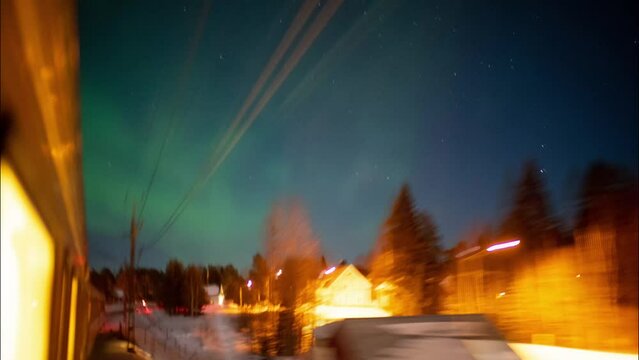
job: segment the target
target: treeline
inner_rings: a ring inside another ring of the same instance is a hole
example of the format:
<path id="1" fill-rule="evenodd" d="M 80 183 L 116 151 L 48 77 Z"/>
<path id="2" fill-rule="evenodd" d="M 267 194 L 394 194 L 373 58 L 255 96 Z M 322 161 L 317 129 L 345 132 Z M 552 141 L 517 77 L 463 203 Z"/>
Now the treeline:
<path id="1" fill-rule="evenodd" d="M 573 198 L 572 218 L 562 218 L 554 213 L 540 168 L 533 162 L 529 162 L 524 165 L 522 173 L 511 198 L 511 203 L 507 213 L 492 230 L 488 226 L 478 235 L 465 239 L 452 251 L 450 256 L 474 245 L 484 246 L 491 242 L 509 239 L 520 239 L 521 243 L 514 257 L 513 266 L 523 265 L 532 259 L 542 257 L 554 249 L 566 247 L 592 247 L 584 237 L 588 237 L 596 230 L 606 231 L 611 236 L 603 237 L 601 246 L 615 248 L 615 254 L 600 254 L 608 257 L 617 274 L 614 286 L 619 289 L 619 295 L 616 301 L 637 306 L 637 262 L 638 186 L 636 176 L 622 167 L 602 162 L 593 163 L 587 168 L 578 184 L 573 184 L 577 198 Z M 604 249 L 592 249 L 598 251 Z"/>
<path id="2" fill-rule="evenodd" d="M 614 302 L 637 308 L 638 185 L 636 176 L 623 168 L 605 163 L 592 163 L 574 186 L 576 195 L 571 218 L 558 216 L 553 209 L 544 179 L 548 175 L 533 162 L 526 162 L 523 167 L 503 216 L 460 239 L 454 247 L 443 250 L 435 219 L 429 212 L 416 205 L 408 184 L 402 186 L 380 228 L 380 233 L 365 261 L 357 264 L 372 282 L 375 301 L 394 315 L 410 315 L 460 311 L 459 305 L 467 300 L 454 296 L 459 293 L 459 265 L 468 249 L 485 249 L 494 243 L 517 239 L 521 241 L 517 248 L 481 259 L 482 293 L 475 296 L 475 303 L 482 296 L 493 300 L 509 292 L 498 289 L 518 289 L 521 298 L 526 296 L 530 272 L 534 275 L 547 258 L 559 258 L 556 250 L 582 248 L 595 249 L 595 258 L 582 257 L 579 264 L 568 261 L 561 264 L 574 280 L 577 266 L 604 261 L 606 266 L 606 278 L 614 292 Z M 154 300 L 164 305 L 169 313 L 174 313 L 180 308 L 196 309 L 207 300 L 203 289 L 206 284 L 217 284 L 223 287 L 226 298 L 236 303 L 257 304 L 280 310 L 278 316 L 265 315 L 268 324 L 264 331 L 255 334 L 254 351 L 267 355 L 302 353 L 308 349 L 312 319 L 308 319 L 314 302 L 314 285 L 321 271 L 334 264 L 327 264 L 305 208 L 299 199 L 286 199 L 275 204 L 266 221 L 263 252 L 255 255 L 247 278 L 242 277 L 233 266 L 185 266 L 176 260 L 171 260 L 163 271 L 141 268 L 136 271 L 138 298 Z M 114 286 L 125 289 L 124 271 L 120 270 L 115 276 L 107 270 L 91 273 L 93 283 L 112 298 Z M 488 277 L 488 273 L 507 273 L 506 280 Z M 451 298 L 457 306 L 451 310 Z M 458 288 L 451 293 L 451 283 Z M 500 300 L 501 305 L 511 300 Z M 524 274 L 519 280 L 516 274 Z"/>
<path id="3" fill-rule="evenodd" d="M 167 264 L 164 270 L 149 268 L 136 268 L 136 299 L 155 302 L 163 306 L 170 315 L 178 312 L 196 315 L 203 305 L 209 302 L 205 289 L 206 285 L 216 285 L 223 289 L 226 300 L 236 303 L 240 303 L 240 288 L 245 285 L 245 280 L 233 265 L 218 266 L 214 265 L 201 266 L 192 264 L 186 266 L 178 260 L 172 259 Z M 99 271 L 93 269 L 90 273 L 90 279 L 95 288 L 101 291 L 105 296 L 106 301 L 111 303 L 123 299 L 119 298 L 128 288 L 128 272 L 125 268 L 121 268 L 114 274 L 109 268 L 104 268 Z"/>
<path id="4" fill-rule="evenodd" d="M 447 253 L 447 261 L 443 267 L 441 293 L 443 300 L 441 310 L 447 313 L 465 313 L 480 312 L 489 314 L 508 340 L 515 342 L 539 342 L 563 346 L 622 352 L 637 349 L 638 277 L 639 206 L 637 177 L 624 168 L 599 161 L 590 165 L 573 187 L 573 208 L 562 217 L 554 213 L 543 179 L 544 175 L 534 163 L 527 163 L 516 186 L 507 212 L 495 225 L 470 234 Z M 488 245 L 514 239 L 520 240 L 518 247 L 492 252 L 485 252 Z M 485 251 L 477 255 L 477 249 Z"/>
<path id="5" fill-rule="evenodd" d="M 441 285 L 455 268 L 458 255 L 471 248 L 484 249 L 497 242 L 518 239 L 521 245 L 506 256 L 495 256 L 483 261 L 490 267 L 495 261 L 501 270 L 512 271 L 554 249 L 575 246 L 575 234 L 604 228 L 614 235 L 604 240 L 614 242 L 617 256 L 610 260 L 617 274 L 614 278 L 618 302 L 637 307 L 637 178 L 624 168 L 605 163 L 593 163 L 584 173 L 580 184 L 575 184 L 577 196 L 574 200 L 574 218 L 562 218 L 554 213 L 544 180 L 544 170 L 531 161 L 524 164 L 520 177 L 510 196 L 510 203 L 502 219 L 495 219 L 495 224 L 486 224 L 478 231 L 471 232 L 451 249 L 442 249 L 435 221 L 429 213 L 416 207 L 409 186 L 404 184 L 397 196 L 387 218 L 382 224 L 379 237 L 366 261 L 377 299 L 386 309 L 397 315 L 407 315 L 436 313 L 442 310 L 441 298 L 446 294 Z"/>

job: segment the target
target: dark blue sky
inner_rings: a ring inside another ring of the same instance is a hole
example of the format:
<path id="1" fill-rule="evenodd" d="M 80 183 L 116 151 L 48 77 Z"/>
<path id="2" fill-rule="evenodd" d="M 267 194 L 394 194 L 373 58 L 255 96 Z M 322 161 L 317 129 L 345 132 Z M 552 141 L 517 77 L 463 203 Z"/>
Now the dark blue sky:
<path id="1" fill-rule="evenodd" d="M 517 178 L 524 160 L 537 159 L 558 215 L 568 215 L 581 171 L 595 159 L 609 160 L 638 171 L 638 61 L 639 39 L 636 22 L 637 6 L 629 3 L 605 3 L 521 1 L 345 1 L 216 173 L 185 210 L 165 238 L 143 256 L 142 265 L 163 266 L 170 256 L 189 262 L 249 264 L 252 254 L 261 249 L 264 220 L 273 202 L 287 196 L 298 196 L 306 203 L 314 229 L 330 259 L 352 259 L 369 251 L 401 183 L 410 183 L 419 208 L 429 211 L 437 222 L 445 246 L 453 246 L 474 223 L 498 223 L 509 188 Z M 85 186 L 90 260 L 93 266 L 116 266 L 124 261 L 128 250 L 127 234 L 132 201 L 139 201 L 151 175 L 168 124 L 175 119 L 146 209 L 140 242 L 151 242 L 198 174 L 200 168 L 232 120 L 299 9 L 301 1 L 214 1 L 207 16 L 203 16 L 203 1 L 100 1 L 80 1 L 81 79 Z M 193 41 L 200 18 L 206 19 L 199 41 Z"/>

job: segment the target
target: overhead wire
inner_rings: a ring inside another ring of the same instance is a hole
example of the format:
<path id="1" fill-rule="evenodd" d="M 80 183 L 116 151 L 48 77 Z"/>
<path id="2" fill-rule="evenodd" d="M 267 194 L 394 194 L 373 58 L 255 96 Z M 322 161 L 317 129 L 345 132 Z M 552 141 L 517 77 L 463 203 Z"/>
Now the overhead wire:
<path id="1" fill-rule="evenodd" d="M 216 172 L 248 129 L 283 83 L 338 9 L 343 0 L 329 0 L 320 11 L 316 17 L 274 79 L 270 84 L 238 132 L 234 135 L 230 144 L 218 159 L 216 157 L 226 144 L 228 138 L 240 123 L 240 119 L 245 114 L 270 75 L 310 16 L 317 3 L 316 0 L 307 0 L 302 6 L 293 22 L 250 92 L 242 107 L 229 127 L 223 140 L 212 155 L 208 165 L 213 165 L 206 171 L 201 171 L 205 177 L 196 181 L 177 206 L 163 226 L 155 240 L 149 245 L 152 246 L 161 240 L 183 212 L 192 196 L 204 186 Z"/>
<path id="2" fill-rule="evenodd" d="M 225 133 L 223 138 L 217 145 L 214 152 L 211 156 L 211 158 L 215 157 L 226 144 L 229 138 L 234 131 L 247 111 L 253 103 L 267 81 L 271 76 L 273 72 L 290 46 L 304 26 L 319 0 L 306 0 L 299 10 L 289 28 L 271 56 L 267 64 L 263 69 L 256 82 L 251 89 L 247 97 Z"/>
<path id="3" fill-rule="evenodd" d="M 194 35 L 191 40 L 188 47 L 186 60 L 178 77 L 178 90 L 171 106 L 169 120 L 156 158 L 154 164 L 152 172 L 146 187 L 142 194 L 141 207 L 137 216 L 139 220 L 137 225 L 139 231 L 143 223 L 143 215 L 147 205 L 160 165 L 163 156 L 170 136 L 174 129 L 176 121 L 176 115 L 178 106 L 181 101 L 190 77 L 192 67 L 196 57 L 213 2 L 209 0 L 203 0 L 202 7 L 196 26 Z M 139 252 L 140 256 L 145 246 L 144 244 L 140 244 Z"/>
<path id="4" fill-rule="evenodd" d="M 306 0 L 298 11 L 293 21 L 287 30 L 284 36 L 271 56 L 268 63 L 263 69 L 237 114 L 232 121 L 225 133 L 222 139 L 217 145 L 212 153 L 206 166 L 210 167 L 212 163 L 216 169 L 216 159 L 222 151 L 240 123 L 246 112 L 251 106 L 262 89 L 293 42 L 304 27 L 317 4 L 319 0 Z M 206 167 L 203 167 L 200 172 L 194 183 L 171 214 L 160 230 L 159 234 L 156 238 L 154 244 L 158 242 L 165 234 L 184 210 L 185 206 L 194 193 L 199 190 L 203 175 L 206 179 L 207 175 Z"/>
<path id="5" fill-rule="evenodd" d="M 175 125 L 178 103 L 181 99 L 189 79 L 191 71 L 208 18 L 212 2 L 204 0 L 202 6 L 202 10 L 197 25 L 195 35 L 189 45 L 189 49 L 187 55 L 187 59 L 178 80 L 178 90 L 176 100 L 173 104 L 168 124 L 154 166 L 151 176 L 147 185 L 147 189 L 142 193 L 144 194 L 141 207 L 138 218 L 141 219 L 147 204 L 159 167 L 163 155 L 170 135 Z"/>

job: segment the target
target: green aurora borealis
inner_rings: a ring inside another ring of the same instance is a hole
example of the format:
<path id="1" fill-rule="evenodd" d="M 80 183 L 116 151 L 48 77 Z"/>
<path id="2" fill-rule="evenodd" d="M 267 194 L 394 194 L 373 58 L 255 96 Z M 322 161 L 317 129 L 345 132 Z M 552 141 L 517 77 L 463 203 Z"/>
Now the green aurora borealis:
<path id="1" fill-rule="evenodd" d="M 524 160 L 534 157 L 543 169 L 558 215 L 570 215 L 572 175 L 600 157 L 637 170 L 637 39 L 631 14 L 608 5 L 584 6 L 579 17 L 571 16 L 574 4 L 544 4 L 534 1 L 485 5 L 476 2 L 399 1 L 346 1 L 202 192 L 195 197 L 165 239 L 144 254 L 141 265 L 163 266 L 171 256 L 188 262 L 249 264 L 251 256 L 261 248 L 264 220 L 274 200 L 293 195 L 304 200 L 314 228 L 330 260 L 352 259 L 369 251 L 395 194 L 403 182 L 411 184 L 418 207 L 428 210 L 439 225 L 444 246 L 452 246 L 473 223 L 498 221 L 506 185 L 516 177 Z M 79 1 L 81 64 L 80 70 L 85 189 L 90 261 L 93 266 L 118 267 L 128 255 L 128 232 L 132 203 L 141 201 L 172 113 L 176 119 L 144 214 L 140 242 L 150 242 L 196 177 L 201 165 L 232 119 L 299 8 L 300 1 L 214 1 L 191 66 L 185 66 L 203 2 L 199 1 L 95 1 Z M 189 73 L 182 92 L 178 80 L 185 69 Z"/>

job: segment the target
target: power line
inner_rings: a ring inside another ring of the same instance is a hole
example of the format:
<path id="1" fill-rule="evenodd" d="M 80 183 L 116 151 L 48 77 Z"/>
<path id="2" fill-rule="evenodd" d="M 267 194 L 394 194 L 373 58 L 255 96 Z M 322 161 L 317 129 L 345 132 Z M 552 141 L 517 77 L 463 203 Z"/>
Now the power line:
<path id="1" fill-rule="evenodd" d="M 222 140 L 217 146 L 212 154 L 208 163 L 209 168 L 213 164 L 213 173 L 217 168 L 216 159 L 226 144 L 229 138 L 235 130 L 246 112 L 250 107 L 266 82 L 270 77 L 279 62 L 308 20 L 309 16 L 313 13 L 318 0 L 306 0 L 302 6 L 276 49 L 258 78 L 244 102 L 240 110 L 227 130 Z M 211 170 L 205 171 L 206 167 L 203 167 L 198 177 L 192 186 L 179 203 L 160 230 L 160 232 L 153 244 L 161 240 L 185 209 L 187 203 L 190 199 L 207 180 L 201 181 L 203 175 L 206 180 L 209 177 L 206 173 L 211 173 Z"/>
<path id="2" fill-rule="evenodd" d="M 192 65 L 197 53 L 211 7 L 212 1 L 203 0 L 202 9 L 196 28 L 195 35 L 190 43 L 186 61 L 178 80 L 178 90 L 176 100 L 173 104 L 171 111 L 171 115 L 154 166 L 153 170 L 146 189 L 143 193 L 142 205 L 138 217 L 141 220 L 149 198 L 166 146 L 169 137 L 175 125 L 176 114 L 179 100 L 181 100 L 190 76 Z"/>
<path id="3" fill-rule="evenodd" d="M 204 186 L 216 172 L 236 145 L 289 75 L 340 6 L 343 0 L 330 0 L 322 9 L 300 41 L 291 55 L 282 67 L 280 71 L 271 83 L 249 115 L 248 119 L 233 138 L 230 144 L 219 158 L 215 159 L 226 143 L 228 137 L 240 123 L 238 119 L 246 112 L 281 58 L 307 20 L 315 6 L 317 0 L 306 0 L 288 31 L 255 84 L 240 111 L 231 124 L 223 140 L 214 151 L 209 162 L 213 166 L 207 171 L 203 170 L 199 173 L 204 175 L 204 179 L 197 179 L 193 185 L 183 198 L 162 227 L 156 239 L 150 245 L 151 247 L 161 240 L 183 212 L 192 196 Z"/>
<path id="4" fill-rule="evenodd" d="M 290 26 L 258 78 L 244 102 L 240 110 L 236 115 L 224 135 L 221 141 L 216 147 L 211 155 L 207 166 L 212 166 L 216 169 L 215 161 L 225 146 L 246 112 L 250 107 L 266 82 L 271 76 L 273 72 L 290 46 L 306 23 L 313 12 L 318 1 L 316 0 L 306 0 L 298 12 Z M 181 214 L 190 198 L 200 188 L 202 181 L 202 176 L 207 177 L 204 166 L 200 172 L 194 183 L 171 214 L 160 230 L 160 234 L 153 244 L 157 243 L 165 234 L 175 221 Z"/>
<path id="5" fill-rule="evenodd" d="M 239 111 L 234 118 L 220 143 L 216 146 L 215 151 L 211 156 L 213 159 L 226 144 L 230 136 L 235 130 L 240 121 L 253 103 L 267 81 L 271 76 L 273 72 L 292 43 L 295 40 L 315 8 L 318 0 L 306 0 L 299 10 L 289 28 L 275 50 L 266 66 L 263 69 L 248 95 Z"/>
<path id="6" fill-rule="evenodd" d="M 159 97 L 160 91 L 159 92 L 160 87 L 156 83 L 154 87 L 155 89 L 150 108 L 149 113 L 150 115 L 146 117 L 152 122 L 147 130 L 147 135 L 144 139 L 144 144 L 148 147 L 155 123 L 152 119 L 155 119 L 159 107 L 155 106 L 156 102 Z M 136 178 L 140 175 L 140 170 L 142 161 L 138 161 L 135 165 L 135 168 L 133 172 Z M 127 205 L 128 193 L 131 187 L 131 183 L 127 188 L 124 205 L 126 207 Z M 145 196 L 145 191 L 142 192 L 141 200 L 143 200 Z"/>
<path id="7" fill-rule="evenodd" d="M 210 158 L 208 167 L 213 163 L 226 144 L 229 138 L 239 124 L 245 113 L 250 107 L 266 82 L 271 76 L 277 65 L 280 61 L 305 24 L 315 8 L 318 0 L 306 0 L 302 6 L 282 39 L 255 83 L 240 110 L 236 115 L 224 135 L 220 143 L 218 143 Z M 187 202 L 199 186 L 200 179 L 205 172 L 203 167 L 198 177 L 192 186 L 176 207 L 162 227 L 156 239 L 151 246 L 160 241 L 175 221 L 181 214 Z"/>

